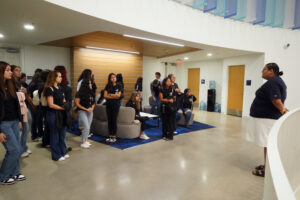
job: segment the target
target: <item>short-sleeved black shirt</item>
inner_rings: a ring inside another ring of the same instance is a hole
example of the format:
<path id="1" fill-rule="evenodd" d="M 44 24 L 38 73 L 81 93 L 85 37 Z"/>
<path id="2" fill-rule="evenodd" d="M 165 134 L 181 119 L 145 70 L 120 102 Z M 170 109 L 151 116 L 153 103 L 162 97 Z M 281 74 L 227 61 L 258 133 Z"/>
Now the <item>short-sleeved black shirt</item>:
<path id="1" fill-rule="evenodd" d="M 161 88 L 160 90 L 160 94 L 161 92 L 163 94 L 163 98 L 166 99 L 171 99 L 175 97 L 176 95 L 176 94 L 175 90 L 171 87 L 169 89 L 165 89 Z"/>
<path id="2" fill-rule="evenodd" d="M 59 106 L 63 106 L 63 103 L 65 96 L 62 88 L 60 87 L 57 88 L 53 86 L 54 87 L 50 87 L 46 89 L 45 94 L 46 97 L 51 96 L 53 97 L 53 103 Z"/>
<path id="3" fill-rule="evenodd" d="M 75 96 L 75 98 L 79 98 L 80 100 L 80 105 L 81 105 L 86 108 L 87 108 L 87 109 L 92 107 L 95 103 L 95 99 L 93 95 L 89 94 L 86 94 L 84 97 L 81 93 L 80 95 L 80 92 L 77 92 Z M 81 110 L 80 108 L 77 109 Z"/>
<path id="4" fill-rule="evenodd" d="M 250 111 L 250 116 L 259 118 L 263 118 L 276 119 L 280 118 L 282 115 L 278 109 L 273 105 L 271 101 L 275 99 L 280 99 L 284 104 L 287 95 L 286 88 L 287 88 L 284 82 L 280 77 L 277 76 L 270 79 L 259 88 L 256 92 L 256 96 L 251 106 Z"/>
<path id="5" fill-rule="evenodd" d="M 184 95 L 183 100 L 183 107 L 182 105 L 183 109 L 188 108 L 188 109 L 192 109 L 192 103 L 196 101 L 198 99 L 193 95 L 188 96 Z"/>
<path id="6" fill-rule="evenodd" d="M 107 91 L 108 94 L 118 94 L 118 93 L 123 91 L 122 88 L 122 86 L 118 84 L 116 84 L 116 85 L 109 88 L 108 89 L 108 85 L 107 84 L 104 90 Z M 120 104 L 120 98 L 118 99 L 106 99 L 107 101 L 106 105 L 112 105 L 112 104 L 116 105 Z"/>

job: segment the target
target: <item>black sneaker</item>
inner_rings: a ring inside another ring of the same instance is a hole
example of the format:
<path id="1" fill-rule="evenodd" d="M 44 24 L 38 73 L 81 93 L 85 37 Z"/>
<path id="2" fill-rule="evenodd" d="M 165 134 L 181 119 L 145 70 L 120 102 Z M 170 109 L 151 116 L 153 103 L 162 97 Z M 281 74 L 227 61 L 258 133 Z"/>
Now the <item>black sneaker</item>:
<path id="1" fill-rule="evenodd" d="M 24 175 L 20 174 L 17 175 L 12 177 L 15 181 L 21 181 L 26 180 L 26 177 Z"/>
<path id="2" fill-rule="evenodd" d="M 66 152 L 68 152 L 72 151 L 72 147 L 68 147 L 66 150 Z"/>
<path id="3" fill-rule="evenodd" d="M 11 185 L 15 183 L 15 179 L 11 178 L 10 178 L 6 180 L 0 181 L 0 185 Z"/>

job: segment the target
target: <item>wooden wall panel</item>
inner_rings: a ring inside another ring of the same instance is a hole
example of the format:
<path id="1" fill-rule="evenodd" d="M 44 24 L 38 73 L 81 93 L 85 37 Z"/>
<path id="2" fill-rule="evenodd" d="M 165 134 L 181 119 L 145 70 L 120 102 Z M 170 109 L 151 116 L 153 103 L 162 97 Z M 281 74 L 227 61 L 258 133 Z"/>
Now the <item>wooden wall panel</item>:
<path id="1" fill-rule="evenodd" d="M 121 53 L 105 51 L 88 49 L 80 48 L 73 48 L 72 53 L 72 62 L 71 76 L 73 85 L 72 86 L 74 91 L 76 91 L 77 81 L 81 73 L 85 69 L 91 69 L 95 77 L 95 81 L 98 88 L 97 90 L 97 94 L 103 89 L 107 83 L 108 74 L 112 72 L 117 74 L 122 72 L 125 89 L 124 93 L 126 102 L 129 98 L 134 89 L 135 84 L 138 77 L 142 77 L 143 70 L 142 65 L 142 56 L 140 55 Z M 116 49 L 116 46 L 113 47 Z"/>

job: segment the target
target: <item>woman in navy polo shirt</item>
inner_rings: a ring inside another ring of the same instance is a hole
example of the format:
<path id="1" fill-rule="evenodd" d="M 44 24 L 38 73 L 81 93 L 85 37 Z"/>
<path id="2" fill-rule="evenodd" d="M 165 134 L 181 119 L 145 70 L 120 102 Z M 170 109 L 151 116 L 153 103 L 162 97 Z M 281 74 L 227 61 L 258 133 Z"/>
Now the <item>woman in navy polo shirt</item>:
<path id="1" fill-rule="evenodd" d="M 262 71 L 262 78 L 267 80 L 256 92 L 256 96 L 251 106 L 250 111 L 250 118 L 247 131 L 245 135 L 245 139 L 249 141 L 253 142 L 262 147 L 264 147 L 264 163 L 266 162 L 267 148 L 268 137 L 271 129 L 273 125 L 276 121 L 278 119 L 288 111 L 285 107 L 284 104 L 287 95 L 286 90 L 286 86 L 283 80 L 279 77 L 283 75 L 276 63 L 269 63 L 265 65 Z M 265 171 L 265 165 L 260 165 L 255 168 L 252 173 L 257 176 L 261 176 L 264 177 Z"/>

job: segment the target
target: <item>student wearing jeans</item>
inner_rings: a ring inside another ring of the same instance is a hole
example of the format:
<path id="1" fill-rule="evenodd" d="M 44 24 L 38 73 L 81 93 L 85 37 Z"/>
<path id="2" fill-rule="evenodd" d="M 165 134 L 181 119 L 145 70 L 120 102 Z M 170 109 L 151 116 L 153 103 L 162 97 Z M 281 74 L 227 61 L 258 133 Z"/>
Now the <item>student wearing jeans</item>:
<path id="1" fill-rule="evenodd" d="M 86 79 L 83 79 L 79 90 L 76 94 L 75 99 L 75 103 L 78 109 L 78 115 L 80 128 L 82 128 L 82 136 L 81 143 L 82 141 L 81 147 L 84 148 L 89 148 L 91 144 L 87 141 L 90 131 L 90 127 L 92 122 L 93 116 L 93 112 L 95 105 L 95 95 L 92 88 L 92 84 L 90 80 Z"/>
<path id="2" fill-rule="evenodd" d="M 62 89 L 59 85 L 62 79 L 61 73 L 56 71 L 51 71 L 49 74 L 42 94 L 46 97 L 48 106 L 47 111 L 46 118 L 49 126 L 50 132 L 50 144 L 51 150 L 52 160 L 57 161 L 62 161 L 70 157 L 65 150 L 65 136 L 66 128 L 64 120 L 65 113 L 64 102 L 66 102 L 64 93 Z M 59 119 L 60 116 L 63 116 L 62 119 Z"/>
<path id="3" fill-rule="evenodd" d="M 0 170 L 0 184 L 7 185 L 13 184 L 16 181 L 21 181 L 26 179 L 26 177 L 20 173 L 20 162 L 19 158 L 22 151 L 20 144 L 20 136 L 19 132 L 22 125 L 22 116 L 20 111 L 20 107 L 18 99 L 12 79 L 12 74 L 10 64 L 0 61 L 0 135 L 5 135 L 4 141 L 2 138 L 4 147 L 6 151 L 5 157 L 2 163 Z"/>
<path id="4" fill-rule="evenodd" d="M 184 94 L 181 100 L 178 104 L 179 105 L 179 109 L 177 110 L 176 117 L 176 123 L 178 123 L 182 115 L 186 116 L 185 117 L 185 127 L 190 128 L 190 127 L 188 124 L 191 118 L 192 114 L 192 108 L 195 101 L 197 100 L 195 96 L 193 94 L 192 96 L 191 90 L 187 88 L 187 89 L 184 90 Z"/>
<path id="5" fill-rule="evenodd" d="M 122 86 L 120 86 L 117 82 L 116 76 L 114 73 L 110 73 L 108 77 L 108 82 L 105 88 L 104 96 L 107 101 L 106 106 L 106 110 L 108 122 L 109 138 L 106 139 L 106 142 L 112 143 L 116 142 L 117 126 L 117 119 L 120 107 L 120 100 L 122 93 Z"/>
<path id="6" fill-rule="evenodd" d="M 22 84 L 20 79 L 21 77 L 21 68 L 18 66 L 13 65 L 11 66 L 12 76 L 12 80 L 14 83 L 16 90 L 18 91 L 17 94 L 20 106 L 21 114 L 23 118 L 22 125 L 22 132 L 20 142 L 22 150 L 21 153 L 21 157 L 27 157 L 32 153 L 30 149 L 29 151 L 27 144 L 28 128 L 28 121 L 27 117 L 28 113 L 28 109 L 26 104 L 25 102 L 26 98 L 25 96 L 26 92 L 26 88 L 24 88 Z"/>

